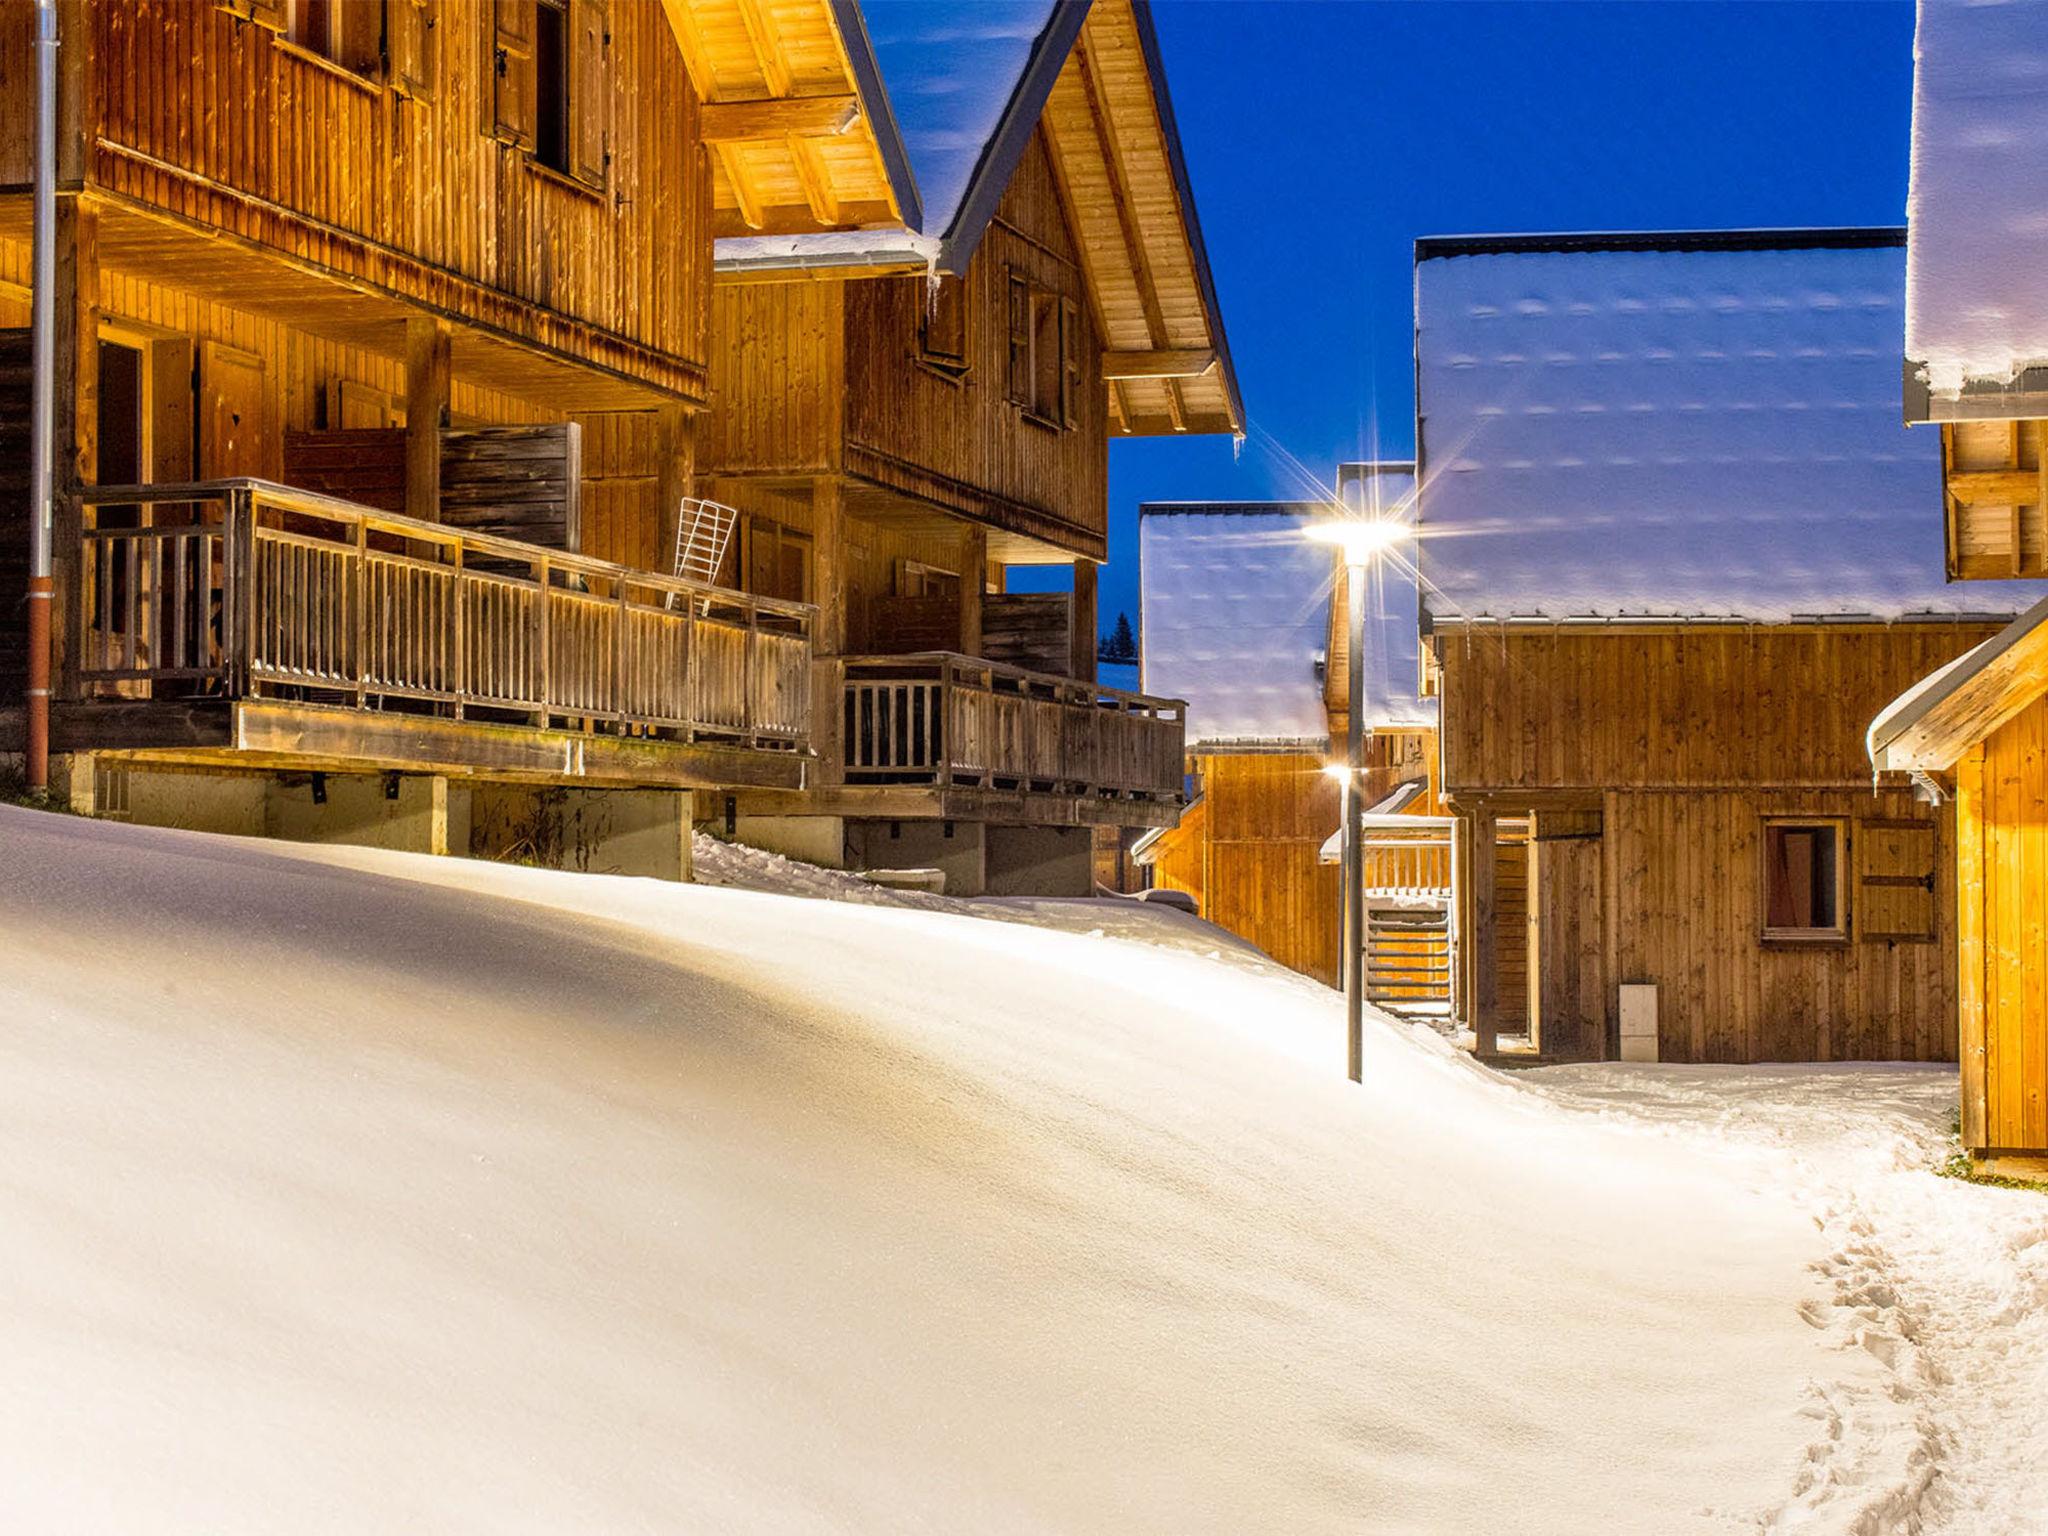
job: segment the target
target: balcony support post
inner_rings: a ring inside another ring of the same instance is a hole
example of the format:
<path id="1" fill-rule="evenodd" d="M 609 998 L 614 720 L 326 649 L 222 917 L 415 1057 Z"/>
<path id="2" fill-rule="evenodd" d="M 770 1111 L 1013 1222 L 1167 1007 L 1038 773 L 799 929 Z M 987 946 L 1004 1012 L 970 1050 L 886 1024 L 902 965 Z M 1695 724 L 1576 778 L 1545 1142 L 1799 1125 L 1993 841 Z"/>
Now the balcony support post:
<path id="1" fill-rule="evenodd" d="M 1073 678 L 1089 682 L 1096 681 L 1098 632 L 1097 600 L 1098 570 L 1094 562 L 1079 558 L 1073 564 L 1073 591 L 1070 618 L 1071 655 L 1070 672 Z"/>
<path id="2" fill-rule="evenodd" d="M 414 317 L 406 321 L 407 478 L 406 483 L 406 512 L 420 521 L 440 522 L 440 470 L 441 434 L 448 424 L 451 365 L 452 327 L 445 321 L 429 317 Z"/>

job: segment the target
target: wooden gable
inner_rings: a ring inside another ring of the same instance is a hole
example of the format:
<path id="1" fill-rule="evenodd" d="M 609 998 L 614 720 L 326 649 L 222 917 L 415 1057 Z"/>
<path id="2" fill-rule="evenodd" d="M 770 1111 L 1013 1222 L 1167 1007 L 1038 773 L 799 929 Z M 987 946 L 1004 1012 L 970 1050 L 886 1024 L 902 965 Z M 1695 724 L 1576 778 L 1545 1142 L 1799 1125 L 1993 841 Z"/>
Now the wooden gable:
<path id="1" fill-rule="evenodd" d="M 1946 556 L 1948 576 L 1961 580 L 2048 576 L 2048 452 L 2048 421 L 2014 419 L 1961 421 L 1942 424 Z"/>

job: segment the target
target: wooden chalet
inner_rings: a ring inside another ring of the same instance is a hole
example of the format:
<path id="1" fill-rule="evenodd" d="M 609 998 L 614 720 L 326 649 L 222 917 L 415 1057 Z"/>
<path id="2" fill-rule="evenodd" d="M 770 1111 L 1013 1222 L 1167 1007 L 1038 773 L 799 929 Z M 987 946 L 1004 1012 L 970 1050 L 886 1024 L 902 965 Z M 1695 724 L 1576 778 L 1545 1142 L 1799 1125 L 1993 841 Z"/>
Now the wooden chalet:
<path id="1" fill-rule="evenodd" d="M 686 868 L 691 789 L 800 788 L 815 776 L 812 607 L 675 571 L 712 382 L 712 242 L 737 206 L 809 231 L 916 212 L 858 16 L 832 0 L 776 4 L 760 79 L 725 73 L 715 49 L 759 33 L 769 6 L 726 0 L 60 0 L 55 306 L 58 458 L 53 745 L 75 800 L 142 820 L 586 861 L 616 821 L 655 852 L 616 867 Z M 20 477 L 28 415 L 34 9 L 19 3 L 0 12 L 0 416 L 15 434 L 8 472 Z M 24 503 L 19 477 L 0 534 L 0 742 L 21 735 Z"/>
<path id="2" fill-rule="evenodd" d="M 1420 538 L 1427 670 L 1442 707 L 1443 791 L 1463 826 L 1461 1000 L 1483 1051 L 1498 1044 L 1508 997 L 1496 936 L 1512 925 L 1525 931 L 1531 1045 L 1546 1057 L 1732 1062 L 1861 1058 L 1951 1059 L 1956 1051 L 1956 819 L 1895 780 L 1872 786 L 1863 723 L 1908 683 L 1970 650 L 2030 599 L 2023 585 L 1947 583 L 1928 507 L 1941 493 L 1939 444 L 1900 428 L 1889 356 L 1900 326 L 1905 261 L 1898 230 L 1427 240 L 1417 245 Z M 1514 920 L 1487 848 L 1507 818 L 1528 819 L 1528 881 Z"/>
<path id="3" fill-rule="evenodd" d="M 763 788 L 737 796 L 734 828 L 742 839 L 833 866 L 940 869 L 951 892 L 1089 892 L 1092 829 L 1157 826 L 1177 816 L 1183 789 L 1180 703 L 1102 686 L 1096 680 L 1096 567 L 1107 555 L 1107 449 L 1115 437 L 1240 431 L 1244 425 L 1148 9 L 1132 0 L 1033 0 L 994 7 L 988 38 L 925 37 L 926 12 L 871 8 L 874 54 L 902 125 L 921 195 L 920 219 L 823 234 L 785 234 L 765 199 L 738 197 L 743 233 L 719 240 L 709 342 L 717 396 L 698 442 L 700 486 L 743 514 L 728 580 L 749 592 L 818 606 L 821 782 L 802 794 Z M 1010 591 L 1006 573 L 1018 567 L 1063 567 L 1062 591 Z"/>
<path id="4" fill-rule="evenodd" d="M 1343 465 L 1336 498 L 1324 501 L 1249 503 L 1149 503 L 1140 510 L 1143 686 L 1188 699 L 1188 771 L 1194 795 L 1177 824 L 1146 835 L 1134 851 L 1158 887 L 1190 893 L 1204 917 L 1248 940 L 1282 963 L 1333 986 L 1341 974 L 1341 888 L 1336 863 L 1342 762 L 1348 713 L 1347 578 L 1332 546 L 1309 540 L 1306 528 L 1360 502 L 1387 516 L 1412 516 L 1414 477 L 1411 464 Z M 1368 852 L 1363 877 L 1368 920 L 1368 996 L 1384 1008 L 1448 1011 L 1451 932 L 1449 824 L 1436 796 L 1435 702 L 1420 698 L 1412 543 L 1374 564 L 1368 597 L 1367 754 Z"/>
<path id="5" fill-rule="evenodd" d="M 1924 0 L 1919 21 L 1907 266 L 1906 405 L 1909 422 L 1937 424 L 1943 483 L 1920 511 L 1926 528 L 1942 527 L 1948 573 L 1962 591 L 1980 591 L 1989 579 L 2048 575 L 2048 278 L 2048 233 L 2038 219 L 2048 91 L 2043 75 L 2048 4 L 1981 8 Z M 1952 957 L 1957 974 L 1962 1145 L 1995 1172 L 2048 1177 L 2048 585 L 2018 584 L 2031 606 L 2011 627 L 1908 689 L 1871 721 L 1867 743 L 1871 764 L 1885 782 L 1910 780 L 1953 812 L 1955 835 L 1942 874 L 1958 895 Z"/>

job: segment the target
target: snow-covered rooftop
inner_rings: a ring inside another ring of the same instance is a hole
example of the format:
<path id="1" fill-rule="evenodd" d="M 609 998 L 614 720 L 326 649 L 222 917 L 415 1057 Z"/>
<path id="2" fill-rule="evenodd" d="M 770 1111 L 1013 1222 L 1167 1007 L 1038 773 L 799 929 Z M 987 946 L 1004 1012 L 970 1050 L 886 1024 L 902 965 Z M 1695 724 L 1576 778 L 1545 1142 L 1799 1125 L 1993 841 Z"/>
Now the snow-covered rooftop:
<path id="1" fill-rule="evenodd" d="M 1782 623 L 1803 618 L 2018 612 L 2035 594 L 2024 584 L 1945 581 L 1939 438 L 1901 424 L 1897 363 L 1906 252 L 1896 232 L 1849 231 L 1422 242 L 1417 263 L 1418 405 L 1424 478 L 1420 519 L 1426 608 L 1435 619 L 1720 618 Z"/>
<path id="2" fill-rule="evenodd" d="M 1334 550 L 1305 536 L 1308 525 L 1333 516 L 1329 502 L 1226 503 L 1148 503 L 1140 516 L 1141 650 L 1145 691 L 1188 700 L 1188 744 L 1324 745 L 1330 732 L 1319 663 L 1330 644 L 1330 607 L 1336 574 Z M 1371 612 L 1381 615 L 1369 634 L 1367 723 L 1384 727 L 1433 724 L 1433 705 L 1415 698 L 1418 681 L 1415 593 L 1408 558 L 1400 551 L 1375 563 Z"/>
<path id="3" fill-rule="evenodd" d="M 1905 356 L 1920 367 L 1932 395 L 1954 399 L 1969 383 L 2008 384 L 2029 366 L 2048 365 L 2048 0 L 1921 0 L 1918 19 L 1909 203 L 1910 249 Z"/>
<path id="4" fill-rule="evenodd" d="M 937 235 L 950 231 L 982 156 L 987 153 L 1035 50 L 1059 9 L 1053 0 L 884 0 L 864 7 L 868 31 L 922 197 L 925 232 Z"/>

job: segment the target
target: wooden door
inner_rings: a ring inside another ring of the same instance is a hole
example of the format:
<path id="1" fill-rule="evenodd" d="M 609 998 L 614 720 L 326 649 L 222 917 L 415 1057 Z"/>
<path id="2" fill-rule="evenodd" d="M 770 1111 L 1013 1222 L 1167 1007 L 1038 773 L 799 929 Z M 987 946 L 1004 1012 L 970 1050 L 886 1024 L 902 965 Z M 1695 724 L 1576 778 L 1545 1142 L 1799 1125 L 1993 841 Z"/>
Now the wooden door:
<path id="1" fill-rule="evenodd" d="M 264 362 L 260 356 L 208 340 L 201 348 L 198 400 L 199 473 L 202 480 L 243 476 L 270 477 L 279 472 L 272 467 L 274 448 L 268 422 L 268 398 Z"/>
<path id="2" fill-rule="evenodd" d="M 1544 1057 L 1564 1060 L 1601 1060 L 1607 1053 L 1607 990 L 1604 969 L 1602 838 L 1582 833 L 1547 835 L 1541 817 L 1530 850 L 1532 861 L 1530 930 L 1532 949 L 1535 1045 Z"/>

